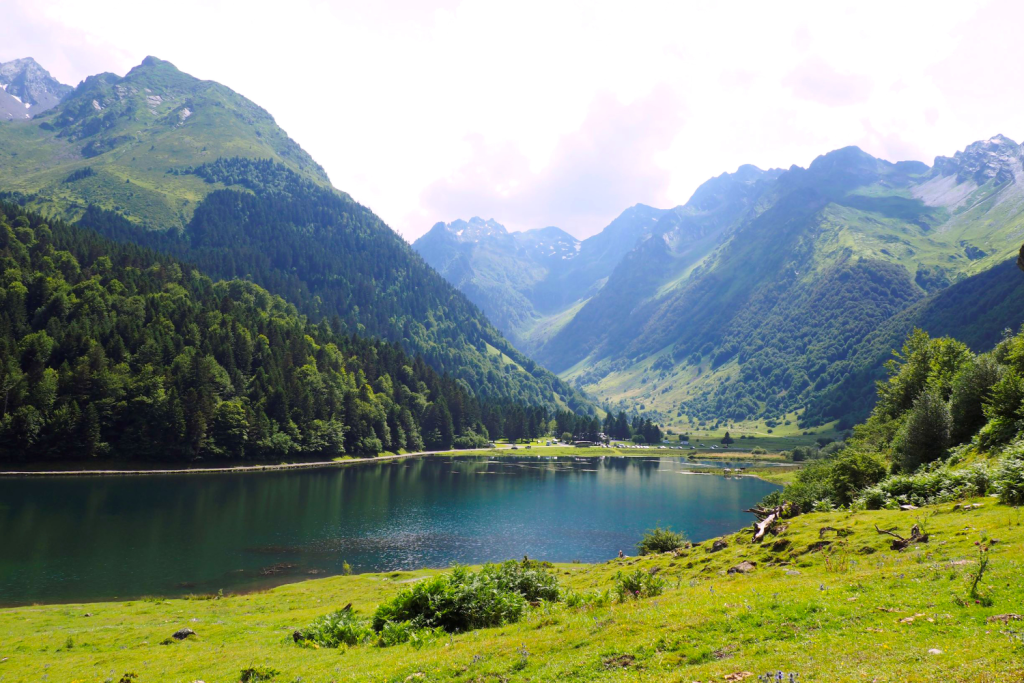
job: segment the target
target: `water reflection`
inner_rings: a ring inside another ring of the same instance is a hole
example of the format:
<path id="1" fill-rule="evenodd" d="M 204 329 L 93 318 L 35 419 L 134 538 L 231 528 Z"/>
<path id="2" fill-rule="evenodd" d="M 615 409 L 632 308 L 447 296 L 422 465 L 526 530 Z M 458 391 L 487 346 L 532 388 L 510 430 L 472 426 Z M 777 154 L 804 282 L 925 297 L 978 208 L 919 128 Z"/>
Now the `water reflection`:
<path id="1" fill-rule="evenodd" d="M 345 561 L 356 571 L 393 570 L 499 560 L 526 555 L 557 561 L 602 561 L 623 549 L 629 554 L 645 528 L 667 523 L 696 540 L 727 533 L 750 522 L 743 510 L 777 487 L 757 479 L 694 475 L 692 470 L 708 468 L 679 458 L 542 458 L 431 457 L 330 469 L 283 472 L 110 478 L 0 479 L 0 604 L 11 604 L 239 590 L 340 571 Z M 708 467 L 743 467 L 744 463 L 709 463 Z"/>

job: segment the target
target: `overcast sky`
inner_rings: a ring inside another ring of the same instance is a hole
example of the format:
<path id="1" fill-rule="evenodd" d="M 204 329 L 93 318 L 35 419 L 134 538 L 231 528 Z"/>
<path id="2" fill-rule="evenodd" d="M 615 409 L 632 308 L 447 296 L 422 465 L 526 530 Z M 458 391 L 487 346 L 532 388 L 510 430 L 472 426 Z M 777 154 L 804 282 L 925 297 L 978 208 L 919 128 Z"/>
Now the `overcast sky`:
<path id="1" fill-rule="evenodd" d="M 807 166 L 818 154 L 852 144 L 886 160 L 932 160 L 1000 132 L 1019 141 L 1024 134 L 1024 88 L 1020 87 L 1022 3 L 1010 2 L 679 2 L 450 1 L 430 5 L 424 1 L 204 0 L 1 0 L 0 61 L 31 55 L 60 80 L 73 85 L 101 70 L 123 74 L 151 53 L 198 77 L 219 81 L 262 105 L 326 170 L 334 182 L 412 241 L 436 222 L 481 215 L 517 230 L 556 225 L 581 238 L 597 232 L 624 209 L 638 202 L 666 208 L 685 202 L 702 181 L 745 163 L 768 167 Z"/>

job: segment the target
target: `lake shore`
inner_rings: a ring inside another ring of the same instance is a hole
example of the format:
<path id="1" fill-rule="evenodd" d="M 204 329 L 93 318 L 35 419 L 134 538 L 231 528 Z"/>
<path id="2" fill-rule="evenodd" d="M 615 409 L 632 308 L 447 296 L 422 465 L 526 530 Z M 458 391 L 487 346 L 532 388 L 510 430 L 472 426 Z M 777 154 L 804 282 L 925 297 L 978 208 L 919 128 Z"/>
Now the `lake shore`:
<path id="1" fill-rule="evenodd" d="M 514 449 L 503 445 L 497 448 L 477 449 L 458 451 L 428 451 L 382 455 L 371 457 L 344 457 L 337 460 L 235 465 L 215 463 L 197 464 L 187 467 L 167 467 L 157 463 L 125 463 L 117 461 L 53 463 L 62 469 L 41 468 L 0 469 L 0 477 L 81 476 L 128 476 L 264 472 L 327 468 L 374 462 L 384 462 L 431 455 L 467 456 L 482 455 L 529 457 L 565 457 L 569 456 L 594 457 L 609 455 L 638 458 L 698 456 L 703 459 L 720 460 L 734 460 L 738 458 L 754 462 L 783 463 L 788 462 L 778 454 L 756 455 L 743 451 L 695 451 L 675 449 L 645 451 L 626 448 L 577 448 L 570 446 L 546 446 L 534 445 L 529 449 L 523 446 Z"/>
<path id="2" fill-rule="evenodd" d="M 1006 520 L 1012 509 L 982 497 L 969 512 L 949 504 L 926 506 L 911 514 L 892 510 L 820 513 L 799 516 L 771 543 L 753 544 L 746 530 L 724 536 L 725 546 L 715 552 L 710 541 L 673 553 L 587 564 L 561 563 L 551 569 L 563 587 L 588 596 L 614 588 L 617 573 L 640 571 L 665 577 L 665 593 L 655 598 L 574 606 L 561 602 L 531 607 L 520 622 L 383 648 L 364 642 L 341 649 L 303 647 L 293 641 L 292 632 L 349 603 L 360 619 L 413 582 L 438 574 L 438 570 L 379 572 L 302 581 L 262 591 L 233 594 L 38 605 L 0 609 L 0 631 L 9 634 L 0 651 L 0 672 L 13 680 L 101 680 L 132 672 L 141 680 L 239 680 L 239 671 L 256 663 L 281 671 L 279 680 L 415 680 L 465 682 L 476 680 L 620 680 L 624 669 L 640 669 L 648 680 L 720 681 L 741 671 L 796 671 L 800 680 L 863 681 L 883 672 L 914 672 L 917 680 L 1005 681 L 1024 675 L 1013 637 L 1024 586 L 1017 580 L 1017 559 L 1024 544 L 1024 527 Z M 980 552 L 974 543 L 998 533 L 986 554 L 992 557 L 984 588 L 994 605 L 956 604 L 956 597 L 967 595 Z M 898 552 L 875 527 L 905 529 L 924 516 L 933 542 Z M 171 635 L 185 626 L 196 634 L 178 642 Z M 822 539 L 821 529 L 841 529 L 848 535 Z M 743 561 L 754 564 L 749 573 L 727 573 Z M 849 546 L 853 560 L 839 562 Z M 878 680 L 909 680 L 899 675 Z"/>

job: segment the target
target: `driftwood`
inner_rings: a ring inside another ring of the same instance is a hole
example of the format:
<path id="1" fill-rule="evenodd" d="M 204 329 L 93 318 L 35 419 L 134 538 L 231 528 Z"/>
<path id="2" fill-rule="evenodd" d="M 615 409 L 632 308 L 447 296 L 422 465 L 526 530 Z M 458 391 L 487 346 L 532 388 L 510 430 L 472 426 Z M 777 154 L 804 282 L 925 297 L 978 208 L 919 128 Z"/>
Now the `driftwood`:
<path id="1" fill-rule="evenodd" d="M 768 509 L 759 506 L 746 510 L 759 517 L 760 521 L 754 523 L 752 531 L 754 535 L 752 541 L 756 543 L 761 541 L 768 532 L 773 530 L 778 521 L 782 518 L 784 507 L 780 506 Z"/>
<path id="2" fill-rule="evenodd" d="M 928 534 L 922 533 L 919 526 L 915 524 L 911 530 L 911 534 L 909 538 L 905 538 L 895 532 L 897 526 L 890 529 L 880 529 L 876 523 L 875 528 L 879 534 L 888 535 L 894 538 L 891 544 L 891 549 L 900 551 L 915 543 L 928 543 Z"/>

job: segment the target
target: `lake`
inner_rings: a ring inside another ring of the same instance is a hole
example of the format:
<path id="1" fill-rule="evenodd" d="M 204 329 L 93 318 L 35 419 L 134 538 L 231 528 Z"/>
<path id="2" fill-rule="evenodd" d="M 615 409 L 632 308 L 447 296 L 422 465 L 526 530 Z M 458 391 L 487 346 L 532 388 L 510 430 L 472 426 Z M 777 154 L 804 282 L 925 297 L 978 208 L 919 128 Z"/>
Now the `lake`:
<path id="1" fill-rule="evenodd" d="M 680 458 L 506 458 L 429 456 L 342 467 L 297 471 L 145 476 L 0 478 L 0 605 L 241 591 L 342 572 L 346 562 L 354 572 L 440 567 L 528 557 L 559 562 L 599 562 L 616 556 L 620 549 L 631 555 L 644 530 L 660 524 L 682 531 L 694 542 L 732 532 L 754 521 L 745 510 L 779 487 L 756 478 L 694 475 L 695 464 Z M 745 466 L 735 463 L 714 463 L 712 467 Z"/>

